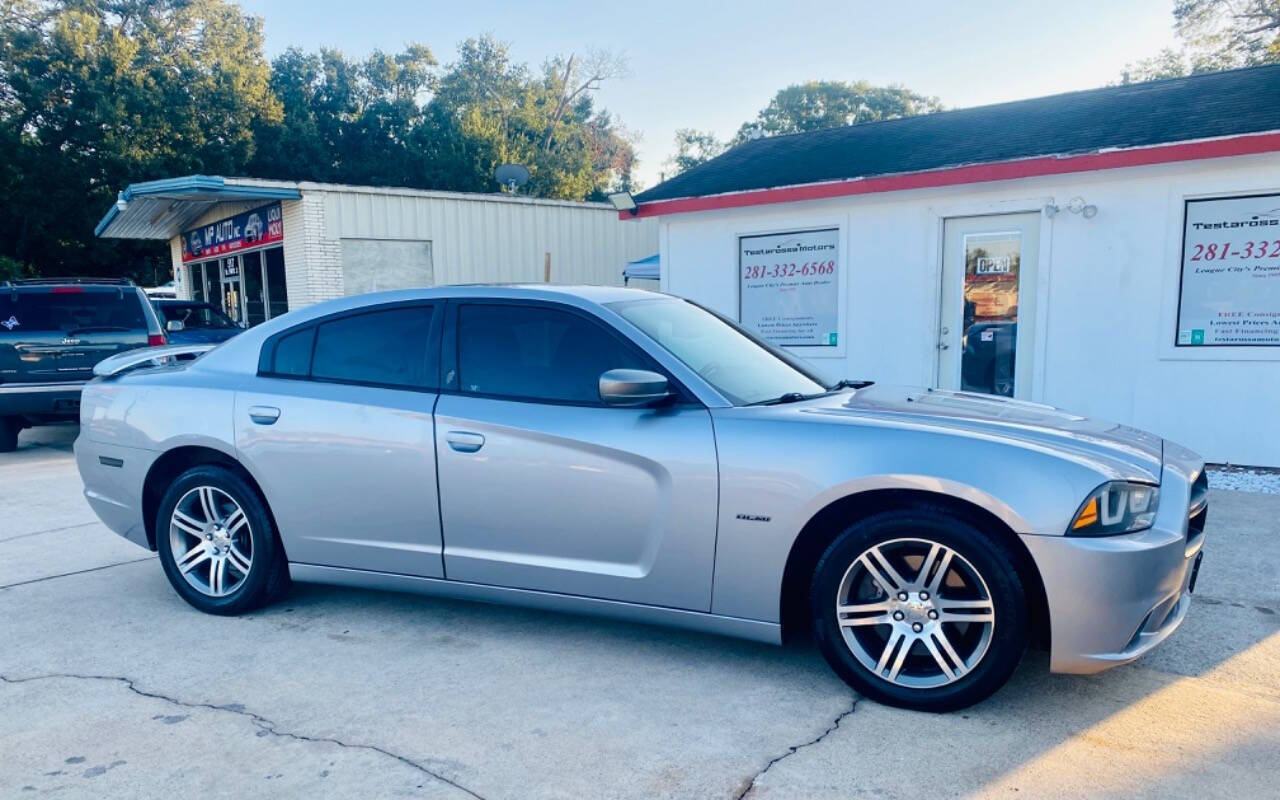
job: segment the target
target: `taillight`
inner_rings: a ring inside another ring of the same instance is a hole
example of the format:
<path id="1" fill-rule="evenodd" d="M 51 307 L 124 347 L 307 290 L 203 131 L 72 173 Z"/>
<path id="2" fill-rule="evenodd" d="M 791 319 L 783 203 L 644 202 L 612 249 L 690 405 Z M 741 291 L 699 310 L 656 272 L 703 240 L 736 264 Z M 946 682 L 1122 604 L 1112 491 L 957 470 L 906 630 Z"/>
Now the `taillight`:
<path id="1" fill-rule="evenodd" d="M 168 343 L 164 334 L 148 334 L 148 346 L 152 347 L 164 346 Z"/>

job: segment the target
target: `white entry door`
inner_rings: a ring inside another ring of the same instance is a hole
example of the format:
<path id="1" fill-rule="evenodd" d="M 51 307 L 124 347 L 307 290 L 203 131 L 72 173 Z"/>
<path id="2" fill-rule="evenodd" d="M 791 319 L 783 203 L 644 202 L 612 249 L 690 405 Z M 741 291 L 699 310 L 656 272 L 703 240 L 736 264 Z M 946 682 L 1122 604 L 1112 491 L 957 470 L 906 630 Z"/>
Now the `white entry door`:
<path id="1" fill-rule="evenodd" d="M 943 388 L 1030 399 L 1035 330 L 1037 265 L 1039 246 L 1040 213 L 951 218 L 945 221 L 937 386 Z"/>

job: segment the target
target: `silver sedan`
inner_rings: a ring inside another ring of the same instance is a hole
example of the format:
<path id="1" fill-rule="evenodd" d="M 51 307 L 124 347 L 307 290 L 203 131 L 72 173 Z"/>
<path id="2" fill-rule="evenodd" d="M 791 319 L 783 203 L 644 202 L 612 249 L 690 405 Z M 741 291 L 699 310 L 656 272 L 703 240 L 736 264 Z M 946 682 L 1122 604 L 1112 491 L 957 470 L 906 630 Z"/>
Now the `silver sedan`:
<path id="1" fill-rule="evenodd" d="M 426 593 L 666 624 L 775 643 L 808 631 L 835 671 L 859 692 L 886 703 L 925 710 L 957 709 L 987 697 L 1008 679 L 1029 642 L 1047 645 L 1053 671 L 1088 673 L 1133 660 L 1172 634 L 1186 615 L 1203 545 L 1207 485 L 1201 458 L 1152 434 L 1038 405 L 985 396 L 822 379 L 803 364 L 692 302 L 633 289 L 540 287 L 422 289 L 340 299 L 275 318 L 186 363 L 175 358 L 192 347 L 120 355 L 101 364 L 82 398 L 82 431 L 75 448 L 88 502 L 112 530 L 154 551 L 178 595 L 203 612 L 236 615 L 270 602 L 297 580 Z"/>

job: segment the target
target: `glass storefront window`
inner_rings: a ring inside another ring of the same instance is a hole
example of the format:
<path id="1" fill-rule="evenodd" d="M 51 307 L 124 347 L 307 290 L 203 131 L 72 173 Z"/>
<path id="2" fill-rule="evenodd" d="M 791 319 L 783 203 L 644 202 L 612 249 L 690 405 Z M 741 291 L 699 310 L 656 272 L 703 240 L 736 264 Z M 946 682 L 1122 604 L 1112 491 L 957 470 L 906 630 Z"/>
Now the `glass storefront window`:
<path id="1" fill-rule="evenodd" d="M 205 301 L 206 296 L 205 291 L 204 271 L 203 264 L 197 263 L 190 266 L 190 282 L 192 299 L 201 302 Z"/>
<path id="2" fill-rule="evenodd" d="M 262 252 L 245 253 L 241 258 L 242 291 L 244 296 L 245 312 L 245 320 L 248 326 L 254 326 L 267 320 L 265 290 L 263 281 Z"/>
<path id="3" fill-rule="evenodd" d="M 211 303 L 235 321 L 251 327 L 288 312 L 288 301 L 285 279 L 283 248 L 275 247 L 209 261 L 190 264 L 190 294 L 193 301 Z"/>
<path id="4" fill-rule="evenodd" d="M 268 310 L 268 318 L 274 318 L 288 312 L 288 301 L 285 278 L 285 268 L 283 252 L 283 248 L 272 248 L 263 252 L 263 257 L 265 264 L 265 280 Z"/>

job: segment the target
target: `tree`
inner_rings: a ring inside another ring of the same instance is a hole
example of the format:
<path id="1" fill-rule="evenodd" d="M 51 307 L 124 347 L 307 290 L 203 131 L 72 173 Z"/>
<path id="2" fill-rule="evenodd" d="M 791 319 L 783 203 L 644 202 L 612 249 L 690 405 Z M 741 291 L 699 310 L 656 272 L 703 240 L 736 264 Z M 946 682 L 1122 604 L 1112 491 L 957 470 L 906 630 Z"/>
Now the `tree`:
<path id="1" fill-rule="evenodd" d="M 875 86 L 865 81 L 811 81 L 789 86 L 779 91 L 753 122 L 743 123 L 732 143 L 739 144 L 758 134 L 770 136 L 810 131 L 909 116 L 941 110 L 939 99 L 919 94 L 899 85 Z"/>
<path id="2" fill-rule="evenodd" d="M 1280 0 L 1176 0 L 1174 14 L 1177 33 L 1186 43 L 1194 55 L 1198 65 L 1225 68 L 1280 62 Z"/>
<path id="3" fill-rule="evenodd" d="M 144 243 L 94 241 L 92 231 L 98 217 L 114 198 L 116 190 L 130 182 L 194 172 L 227 173 L 244 164 L 253 152 L 252 120 L 277 121 L 281 110 L 269 87 L 269 69 L 262 55 L 262 24 L 224 0 L 9 0 L 0 21 L 0 140 L 5 163 L 0 179 L 6 186 L 7 212 L 0 216 L 0 254 L 34 266 L 44 274 L 150 274 L 150 262 L 167 258 L 166 248 Z"/>
<path id="4" fill-rule="evenodd" d="M 677 129 L 674 137 L 676 150 L 675 154 L 667 160 L 666 165 L 673 176 L 712 159 L 724 152 L 727 145 L 719 140 L 712 132 L 698 130 L 690 128 Z"/>
<path id="5" fill-rule="evenodd" d="M 530 168 L 531 180 L 522 191 L 531 195 L 567 199 L 601 198 L 610 190 L 629 182 L 635 156 L 629 136 L 607 111 L 596 111 L 590 92 L 602 81 L 624 73 L 619 59 L 598 52 L 581 61 L 572 55 L 549 60 L 538 74 L 511 60 L 508 45 L 487 36 L 468 40 L 460 46 L 458 60 L 446 69 L 426 110 L 427 120 L 419 136 L 429 183 L 459 190 L 492 191 L 492 171 L 503 163 L 520 163 Z"/>
<path id="6" fill-rule="evenodd" d="M 436 86 L 436 59 L 427 46 L 413 44 L 397 55 L 376 51 L 362 61 L 350 61 L 339 51 L 326 48 L 312 55 L 291 47 L 272 63 L 271 89 L 284 107 L 281 121 L 262 121 L 254 130 L 258 148 L 249 169 L 255 176 L 411 186 L 420 182 L 421 157 L 413 149 L 414 136 L 424 120 L 425 96 Z"/>
<path id="7" fill-rule="evenodd" d="M 1182 43 L 1181 49 L 1166 48 L 1153 57 L 1126 65 L 1120 82 L 1124 84 L 1269 63 L 1280 63 L 1280 0 L 1177 0 L 1174 7 L 1175 30 Z"/>

